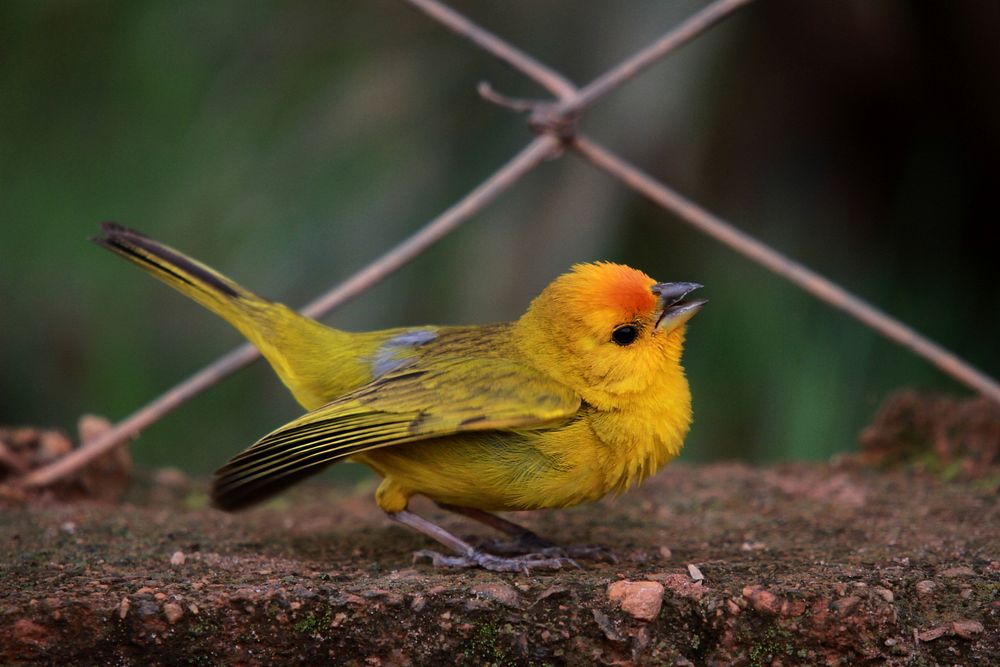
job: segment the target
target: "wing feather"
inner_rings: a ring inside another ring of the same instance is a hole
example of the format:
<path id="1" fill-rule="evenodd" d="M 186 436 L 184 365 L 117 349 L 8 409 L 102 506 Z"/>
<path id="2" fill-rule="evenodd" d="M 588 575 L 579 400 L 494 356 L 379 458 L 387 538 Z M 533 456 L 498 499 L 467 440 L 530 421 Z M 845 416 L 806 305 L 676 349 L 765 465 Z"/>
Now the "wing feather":
<path id="1" fill-rule="evenodd" d="M 387 374 L 271 432 L 216 472 L 212 490 L 213 502 L 223 509 L 234 510 L 259 502 L 338 461 L 369 450 L 471 431 L 543 428 L 561 422 L 575 414 L 581 401 L 574 391 L 525 366 L 495 357 L 472 358 L 466 357 L 436 357 L 432 363 L 415 364 Z"/>

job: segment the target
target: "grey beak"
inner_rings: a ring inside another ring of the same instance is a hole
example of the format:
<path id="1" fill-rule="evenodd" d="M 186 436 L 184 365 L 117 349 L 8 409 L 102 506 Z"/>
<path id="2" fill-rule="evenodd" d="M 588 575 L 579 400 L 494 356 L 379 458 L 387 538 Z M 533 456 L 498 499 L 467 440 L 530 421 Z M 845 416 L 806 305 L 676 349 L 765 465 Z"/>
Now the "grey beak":
<path id="1" fill-rule="evenodd" d="M 704 287 L 698 283 L 680 282 L 675 282 L 673 283 L 657 283 L 651 288 L 653 293 L 660 298 L 660 308 L 666 308 L 682 300 L 686 295 L 695 290 Z"/>
<path id="2" fill-rule="evenodd" d="M 659 297 L 659 305 L 662 310 L 655 327 L 664 331 L 670 331 L 685 323 L 699 311 L 708 302 L 704 300 L 697 300 L 685 302 L 683 300 L 689 293 L 702 287 L 699 283 L 679 282 L 675 283 L 657 283 L 651 288 L 653 293 Z"/>

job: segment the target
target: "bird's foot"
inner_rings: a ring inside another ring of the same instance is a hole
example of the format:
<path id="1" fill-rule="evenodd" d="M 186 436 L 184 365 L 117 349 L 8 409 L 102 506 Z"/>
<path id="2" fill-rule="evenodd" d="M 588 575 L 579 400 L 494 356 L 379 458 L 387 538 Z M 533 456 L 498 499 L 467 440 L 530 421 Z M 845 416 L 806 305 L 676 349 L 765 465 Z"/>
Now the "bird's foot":
<path id="1" fill-rule="evenodd" d="M 482 550 L 492 554 L 511 555 L 531 554 L 549 558 L 563 558 L 573 560 L 588 560 L 596 562 L 617 563 L 618 559 L 611 551 L 603 547 L 594 545 L 576 545 L 565 547 L 557 545 L 534 534 L 530 533 L 514 540 L 508 541 L 494 541 L 484 542 L 479 545 Z"/>
<path id="2" fill-rule="evenodd" d="M 430 550 L 422 550 L 414 553 L 414 562 L 429 560 L 435 567 L 446 568 L 468 568 L 479 567 L 490 571 L 507 572 L 522 572 L 529 575 L 532 570 L 541 570 L 554 571 L 569 567 L 582 568 L 571 558 L 540 553 L 532 553 L 509 557 L 494 555 L 478 549 L 473 549 L 464 555 L 446 555 Z"/>

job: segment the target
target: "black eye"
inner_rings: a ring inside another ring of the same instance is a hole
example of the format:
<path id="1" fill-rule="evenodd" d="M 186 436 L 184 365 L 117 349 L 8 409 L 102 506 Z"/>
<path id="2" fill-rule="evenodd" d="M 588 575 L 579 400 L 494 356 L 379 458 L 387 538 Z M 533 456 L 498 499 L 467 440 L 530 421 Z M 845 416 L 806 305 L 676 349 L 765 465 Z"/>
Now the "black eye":
<path id="1" fill-rule="evenodd" d="M 636 326 L 630 325 L 622 325 L 613 330 L 612 336 L 612 340 L 617 344 L 621 346 L 627 346 L 634 342 L 637 337 L 639 332 Z"/>

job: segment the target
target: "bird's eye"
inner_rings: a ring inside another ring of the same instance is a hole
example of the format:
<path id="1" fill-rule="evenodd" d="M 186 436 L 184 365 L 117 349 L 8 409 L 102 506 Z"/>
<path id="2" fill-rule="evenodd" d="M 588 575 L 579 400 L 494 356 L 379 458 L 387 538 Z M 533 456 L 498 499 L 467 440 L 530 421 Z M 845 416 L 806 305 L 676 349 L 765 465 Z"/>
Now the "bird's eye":
<path id="1" fill-rule="evenodd" d="M 621 346 L 627 346 L 634 342 L 638 335 L 639 331 L 634 325 L 623 325 L 614 329 L 612 336 L 612 341 Z"/>

